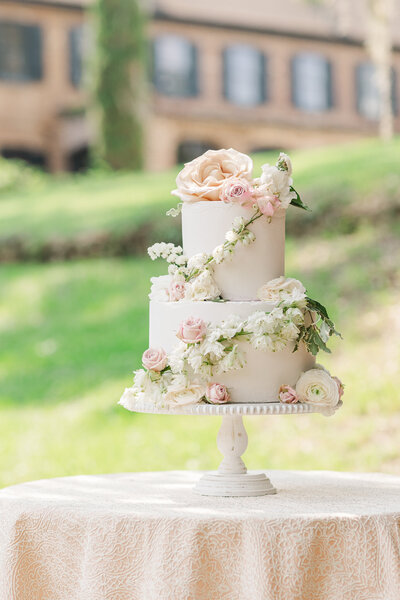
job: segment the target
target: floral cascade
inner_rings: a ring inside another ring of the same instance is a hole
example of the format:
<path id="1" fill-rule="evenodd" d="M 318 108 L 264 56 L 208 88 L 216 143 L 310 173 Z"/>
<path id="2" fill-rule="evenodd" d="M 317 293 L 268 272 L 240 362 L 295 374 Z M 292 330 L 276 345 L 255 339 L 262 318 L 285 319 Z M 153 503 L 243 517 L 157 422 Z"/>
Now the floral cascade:
<path id="1" fill-rule="evenodd" d="M 306 290 L 300 281 L 281 276 L 265 283 L 258 291 L 257 298 L 263 308 L 267 302 L 270 310 L 256 310 L 245 319 L 233 313 L 219 323 L 212 323 L 195 316 L 183 319 L 176 332 L 176 344 L 168 354 L 163 348 L 150 348 L 144 352 L 142 359 L 143 368 L 135 371 L 133 385 L 125 390 L 120 402 L 126 409 L 133 410 L 136 403 L 150 403 L 157 407 L 171 408 L 200 403 L 223 404 L 231 401 L 230 389 L 218 380 L 220 375 L 246 368 L 246 346 L 261 352 L 279 352 L 287 348 L 296 352 L 302 344 L 313 357 L 321 350 L 328 352 L 327 342 L 332 335 L 339 335 L 325 308 L 307 295 Z M 263 165 L 261 177 L 254 179 L 252 175 L 252 163 L 250 158 L 234 150 L 209 151 L 185 166 L 177 178 L 177 189 L 172 193 L 182 199 L 178 207 L 167 212 L 173 217 L 179 214 L 182 204 L 208 201 L 243 206 L 248 210 L 248 217 L 236 217 L 221 243 L 210 254 L 200 253 L 190 257 L 184 255 L 182 247 L 167 243 L 158 243 L 147 249 L 152 260 L 162 258 L 168 262 L 168 276 L 155 279 L 149 296 L 152 301 L 170 303 L 225 302 L 214 278 L 214 267 L 228 260 L 233 260 L 237 246 L 249 246 L 256 240 L 251 224 L 263 218 L 267 224 L 277 215 L 292 205 L 308 210 L 293 187 L 291 160 L 286 154 L 281 153 L 275 166 Z M 332 411 L 340 405 L 344 385 L 319 364 L 300 374 L 295 386 L 282 382 L 275 400 L 285 404 L 306 403 Z"/>

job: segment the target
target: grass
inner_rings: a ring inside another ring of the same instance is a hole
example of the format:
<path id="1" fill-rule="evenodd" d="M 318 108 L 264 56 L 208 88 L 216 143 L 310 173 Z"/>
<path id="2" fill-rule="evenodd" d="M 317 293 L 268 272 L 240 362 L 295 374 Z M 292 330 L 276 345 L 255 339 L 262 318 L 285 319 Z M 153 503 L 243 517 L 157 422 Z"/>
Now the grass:
<path id="1" fill-rule="evenodd" d="M 12 265 L 2 268 L 0 284 L 4 291 L 0 308 L 1 351 L 0 356 L 1 422 L 0 484 L 5 485 L 29 479 L 81 473 L 93 473 L 159 469 L 214 468 L 220 459 L 215 443 L 219 419 L 206 417 L 178 417 L 130 414 L 116 404 L 121 392 L 131 382 L 131 371 L 139 365 L 141 353 L 148 343 L 147 296 L 150 276 L 160 274 L 164 268 L 144 258 L 83 261 L 45 265 Z M 287 273 L 307 281 L 310 293 L 330 306 L 344 336 L 332 355 L 319 357 L 324 364 L 346 381 L 345 407 L 330 420 L 317 415 L 296 417 L 264 417 L 246 419 L 251 441 L 245 460 L 250 468 L 287 468 L 400 471 L 396 434 L 400 424 L 399 409 L 400 365 L 398 291 L 389 288 L 383 274 L 371 290 L 371 278 L 385 263 L 384 255 L 373 260 L 375 231 L 372 227 L 344 237 L 325 240 L 311 236 L 298 247 L 296 240 L 289 240 Z"/>
<path id="2" fill-rule="evenodd" d="M 0 197 L 0 240 L 20 235 L 28 245 L 36 246 L 52 239 L 70 239 L 85 234 L 107 231 L 119 235 L 139 228 L 143 223 L 159 221 L 165 210 L 176 203 L 170 194 L 178 168 L 162 173 L 120 173 L 94 172 L 88 175 L 64 176 L 57 179 L 44 179 L 42 185 L 35 185 L 17 192 L 5 192 Z M 368 140 L 355 144 L 294 152 L 295 186 L 303 195 L 306 202 L 311 201 L 314 215 L 318 214 L 333 202 L 347 204 L 352 198 L 370 194 L 388 185 L 399 186 L 398 167 L 400 156 L 400 136 L 392 142 L 384 145 L 376 140 Z M 255 156 L 255 175 L 259 172 L 261 164 L 267 161 L 274 162 L 278 156 L 274 153 Z M 161 229 L 168 229 L 168 219 L 163 219 Z"/>
<path id="3" fill-rule="evenodd" d="M 73 261 L 66 263 L 1 265 L 0 274 L 0 486 L 31 479 L 85 473 L 196 468 L 215 468 L 220 458 L 215 442 L 219 419 L 207 417 L 179 417 L 130 414 L 116 404 L 123 390 L 131 381 L 131 371 L 139 366 L 141 354 L 147 345 L 149 277 L 165 272 L 164 266 L 139 257 Z M 296 186 L 314 209 L 310 217 L 292 208 L 289 220 L 297 219 L 297 236 L 287 237 L 287 274 L 305 281 L 310 295 L 326 303 L 345 339 L 334 343 L 334 353 L 318 359 L 346 382 L 345 406 L 330 420 L 317 415 L 293 417 L 263 417 L 247 419 L 250 443 L 245 459 L 250 468 L 285 468 L 400 471 L 398 432 L 400 425 L 400 229 L 398 215 L 391 204 L 394 198 L 373 192 L 394 187 L 400 154 L 400 139 L 387 146 L 371 140 L 352 146 L 299 152 L 294 155 Z M 3 194 L 0 203 L 0 237 L 22 235 L 34 244 L 56 237 L 73 236 L 101 230 L 122 232 L 139 226 L 173 204 L 169 195 L 176 171 L 156 175 L 146 174 L 94 174 L 42 182 L 21 192 Z M 308 230 L 309 221 L 329 207 L 324 218 Z M 357 212 L 357 219 L 350 228 L 347 220 Z M 266 155 L 256 158 L 257 167 L 266 159 Z"/>

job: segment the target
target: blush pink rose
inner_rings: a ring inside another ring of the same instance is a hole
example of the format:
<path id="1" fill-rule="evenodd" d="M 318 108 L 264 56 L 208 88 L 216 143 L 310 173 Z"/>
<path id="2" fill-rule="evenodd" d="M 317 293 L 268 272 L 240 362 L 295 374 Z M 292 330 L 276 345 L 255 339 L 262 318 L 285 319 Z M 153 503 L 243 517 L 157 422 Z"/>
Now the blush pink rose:
<path id="1" fill-rule="evenodd" d="M 272 217 L 277 209 L 282 205 L 278 197 L 270 195 L 272 196 L 262 196 L 257 199 L 257 204 L 260 211 L 265 215 L 269 217 Z"/>
<path id="2" fill-rule="evenodd" d="M 285 384 L 280 387 L 279 392 L 279 399 L 281 403 L 288 404 L 293 404 L 298 402 L 298 397 L 296 391 L 290 386 Z"/>
<path id="3" fill-rule="evenodd" d="M 189 317 L 183 321 L 180 325 L 177 333 L 177 337 L 186 343 L 194 343 L 199 342 L 203 340 L 206 333 L 207 328 L 205 322 L 201 318 Z"/>
<path id="4" fill-rule="evenodd" d="M 224 183 L 221 190 L 220 199 L 222 201 L 225 203 L 238 203 L 242 205 L 250 206 L 254 203 L 252 187 L 248 181 L 237 178 L 231 178 Z"/>
<path id="5" fill-rule="evenodd" d="M 175 302 L 180 300 L 184 298 L 185 294 L 185 282 L 181 281 L 176 281 L 172 280 L 170 283 L 168 291 L 170 301 Z"/>
<path id="6" fill-rule="evenodd" d="M 167 355 L 164 349 L 160 348 L 160 349 L 149 348 L 143 353 L 142 358 L 142 364 L 146 369 L 159 372 L 163 370 L 167 365 L 168 360 Z"/>
<path id="7" fill-rule="evenodd" d="M 206 397 L 207 401 L 213 404 L 221 404 L 226 403 L 230 401 L 230 396 L 227 390 L 226 386 L 218 383 L 212 383 L 207 386 L 206 393 Z"/>
<path id="8" fill-rule="evenodd" d="M 340 379 L 336 376 L 332 377 L 332 378 L 336 383 L 338 387 L 339 396 L 339 400 L 340 400 L 344 393 L 344 386 Z"/>

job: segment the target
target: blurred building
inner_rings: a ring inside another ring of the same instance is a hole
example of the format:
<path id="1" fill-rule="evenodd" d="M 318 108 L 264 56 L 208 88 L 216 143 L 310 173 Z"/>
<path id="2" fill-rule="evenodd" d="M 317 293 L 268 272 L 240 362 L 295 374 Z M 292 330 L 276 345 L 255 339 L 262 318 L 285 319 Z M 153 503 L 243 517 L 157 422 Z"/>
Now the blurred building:
<path id="1" fill-rule="evenodd" d="M 299 0 L 200 0 L 148 0 L 150 12 L 149 33 L 152 48 L 151 91 L 146 128 L 146 163 L 149 168 L 161 169 L 192 158 L 210 147 L 234 147 L 245 152 L 278 148 L 287 149 L 333 143 L 376 134 L 379 114 L 378 96 L 373 67 L 364 47 L 367 18 L 364 0 L 338 2 L 339 10 Z M 5 156 L 18 156 L 46 166 L 51 170 L 76 169 L 84 166 L 92 134 L 85 111 L 87 99 L 82 86 L 82 74 L 84 61 L 86 9 L 92 0 L 0 0 L 0 151 Z M 400 118 L 398 112 L 400 57 L 400 19 L 398 14 L 393 24 L 395 44 L 392 89 L 396 131 L 400 132 Z"/>

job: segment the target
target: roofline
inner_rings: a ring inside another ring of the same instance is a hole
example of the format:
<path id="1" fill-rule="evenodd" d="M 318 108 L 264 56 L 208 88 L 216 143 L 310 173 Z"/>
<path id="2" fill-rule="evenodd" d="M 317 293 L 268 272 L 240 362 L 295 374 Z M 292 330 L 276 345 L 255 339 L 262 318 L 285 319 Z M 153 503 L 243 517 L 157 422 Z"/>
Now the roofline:
<path id="1" fill-rule="evenodd" d="M 54 8 L 58 9 L 79 11 L 83 12 L 90 7 L 85 4 L 77 0 L 73 3 L 65 2 L 55 2 L 51 0 L 12 0 L 12 2 L 21 4 L 42 6 Z M 11 0 L 0 0 L 0 4 L 5 3 L 9 3 Z"/>
<path id="2" fill-rule="evenodd" d="M 153 15 L 154 21 L 163 21 L 185 25 L 197 26 L 218 29 L 227 29 L 233 31 L 238 31 L 248 33 L 256 33 L 265 34 L 278 37 L 286 37 L 296 39 L 315 41 L 360 47 L 364 46 L 364 42 L 361 40 L 344 36 L 333 35 L 327 36 L 309 33 L 303 33 L 285 30 L 281 30 L 264 27 L 260 27 L 245 25 L 222 23 L 198 19 L 180 17 L 169 14 L 157 8 Z M 393 44 L 393 51 L 400 51 L 400 45 Z"/>

